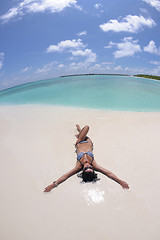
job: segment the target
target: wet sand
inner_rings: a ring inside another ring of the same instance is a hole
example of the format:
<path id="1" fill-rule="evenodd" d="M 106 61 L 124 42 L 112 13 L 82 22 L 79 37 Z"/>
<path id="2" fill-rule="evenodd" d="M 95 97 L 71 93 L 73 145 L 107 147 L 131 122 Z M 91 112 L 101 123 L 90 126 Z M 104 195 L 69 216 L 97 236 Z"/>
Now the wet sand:
<path id="1" fill-rule="evenodd" d="M 0 106 L 0 157 L 1 161 L 0 176 L 1 201 L 0 208 L 1 215 L 0 222 L 1 228 L 0 239 L 6 240 L 11 239 L 20 240 L 24 239 L 53 240 L 79 240 L 85 238 L 95 240 L 129 240 L 139 239 L 144 240 L 160 240 L 160 210 L 159 206 L 160 198 L 160 190 L 159 186 L 160 178 L 160 157 L 159 144 L 160 122 L 160 113 L 113 112 L 72 108 L 55 107 L 51 106 L 25 105 L 27 106 Z M 43 194 L 44 187 L 51 183 L 64 173 L 72 168 L 76 162 L 76 158 L 74 146 L 76 130 L 75 126 L 78 122 L 81 126 L 90 125 L 89 135 L 94 143 L 94 152 L 96 161 L 101 165 L 110 170 L 129 184 L 130 190 L 123 190 L 121 186 L 101 174 L 98 174 L 101 180 L 94 184 L 90 183 L 80 184 L 81 179 L 75 175 L 56 188 L 49 194 Z"/>

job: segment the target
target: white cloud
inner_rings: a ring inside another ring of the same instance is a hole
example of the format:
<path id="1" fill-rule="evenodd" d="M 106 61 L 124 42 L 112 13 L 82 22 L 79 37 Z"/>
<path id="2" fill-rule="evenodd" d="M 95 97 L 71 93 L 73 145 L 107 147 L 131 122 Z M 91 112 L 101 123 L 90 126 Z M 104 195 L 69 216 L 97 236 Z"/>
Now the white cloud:
<path id="1" fill-rule="evenodd" d="M 77 49 L 84 48 L 85 46 L 82 41 L 81 39 L 75 40 L 77 39 L 72 39 L 74 40 L 67 40 L 59 42 L 57 45 L 51 45 L 47 48 L 46 52 L 48 53 L 55 52 L 61 52 L 67 49 L 75 49 L 73 48 Z"/>
<path id="2" fill-rule="evenodd" d="M 95 64 L 93 67 L 93 69 L 97 69 L 101 68 L 101 65 L 99 64 Z"/>
<path id="3" fill-rule="evenodd" d="M 103 4 L 98 3 L 93 6 L 97 9 L 104 6 L 101 5 Z"/>
<path id="4" fill-rule="evenodd" d="M 140 8 L 139 10 L 143 13 L 149 15 L 149 13 L 147 9 L 145 8 Z"/>
<path id="5" fill-rule="evenodd" d="M 3 52 L 0 52 L 0 70 L 3 66 L 4 54 Z"/>
<path id="6" fill-rule="evenodd" d="M 110 43 L 106 46 L 103 48 L 108 49 L 109 49 L 113 47 L 113 45 L 115 45 L 111 40 Z"/>
<path id="7" fill-rule="evenodd" d="M 21 72 L 26 72 L 32 69 L 32 67 L 27 67 L 23 69 L 22 68 Z"/>
<path id="8" fill-rule="evenodd" d="M 46 52 L 48 53 L 55 52 L 68 52 L 72 53 L 72 57 L 77 56 L 84 57 L 88 58 L 84 61 L 89 62 L 95 62 L 97 57 L 95 53 L 93 53 L 91 49 L 84 49 L 86 46 L 82 41 L 81 39 L 75 40 L 77 39 L 72 39 L 74 40 L 67 40 L 59 42 L 57 45 L 51 45 L 47 48 Z M 73 58 L 70 58 L 70 60 L 73 60 Z"/>
<path id="9" fill-rule="evenodd" d="M 77 63 L 71 63 L 68 68 L 68 70 L 74 72 L 72 71 L 77 71 L 78 70 L 83 71 L 84 69 L 88 69 L 88 64 L 87 64 L 84 62 L 81 62 Z"/>
<path id="10" fill-rule="evenodd" d="M 133 68 L 127 67 L 124 69 L 127 75 L 128 74 L 132 75 L 139 74 L 143 74 L 156 75 L 160 75 L 160 66 L 157 66 L 157 68 L 149 69 L 145 67 Z"/>
<path id="11" fill-rule="evenodd" d="M 115 57 L 115 58 L 119 58 L 123 57 L 132 56 L 136 53 L 139 52 L 141 52 L 141 48 L 140 45 L 137 44 L 138 40 L 133 40 L 132 37 L 126 37 L 121 41 L 123 42 L 117 43 L 110 42 L 110 46 L 112 47 L 115 46 L 119 49 L 113 53 Z"/>
<path id="12" fill-rule="evenodd" d="M 105 49 L 109 49 L 113 47 L 110 45 L 104 47 Z"/>
<path id="13" fill-rule="evenodd" d="M 157 11 L 160 11 L 160 0 L 142 0 L 145 2 L 155 8 L 156 8 Z"/>
<path id="14" fill-rule="evenodd" d="M 60 68 L 64 68 L 64 64 L 60 64 L 56 67 Z"/>
<path id="15" fill-rule="evenodd" d="M 146 26 L 147 27 L 152 27 L 156 25 L 156 24 L 153 19 L 149 18 L 148 19 L 143 17 L 144 16 L 139 16 L 133 15 L 135 16 L 129 15 L 126 16 L 126 17 L 121 20 L 123 21 L 119 21 L 115 19 L 112 19 L 108 22 L 100 25 L 99 27 L 105 32 L 111 31 L 120 32 L 122 31 L 134 33 L 138 32 L 138 30 L 139 30 Z"/>
<path id="16" fill-rule="evenodd" d="M 76 66 L 76 63 L 72 63 L 68 66 L 72 67 Z"/>
<path id="17" fill-rule="evenodd" d="M 29 13 L 42 12 L 48 11 L 52 13 L 59 12 L 63 11 L 64 8 L 69 7 L 74 7 L 80 10 L 82 9 L 76 4 L 78 2 L 75 0 L 24 0 L 15 7 L 12 8 L 8 10 L 8 12 L 1 16 L 0 17 L 0 18 L 4 23 L 15 17 L 24 15 Z"/>
<path id="18" fill-rule="evenodd" d="M 120 66 L 118 66 L 113 69 L 117 71 L 124 69 Z"/>
<path id="19" fill-rule="evenodd" d="M 147 72 L 147 69 L 143 68 L 139 68 L 125 67 L 124 72 L 125 70 L 126 74 L 134 75 L 135 74 L 142 74 Z"/>
<path id="20" fill-rule="evenodd" d="M 46 64 L 40 69 L 41 68 L 37 69 L 36 73 L 46 73 L 50 72 L 53 68 L 53 64 L 55 63 L 52 62 L 47 64 Z"/>
<path id="21" fill-rule="evenodd" d="M 87 31 L 83 31 L 76 34 L 79 36 L 82 36 L 87 34 Z"/>
<path id="22" fill-rule="evenodd" d="M 114 64 L 112 62 L 102 62 L 103 66 L 104 65 Z"/>
<path id="23" fill-rule="evenodd" d="M 110 70 L 111 68 L 108 66 L 105 67 L 106 70 Z"/>
<path id="24" fill-rule="evenodd" d="M 160 61 L 150 61 L 150 63 L 156 65 L 160 65 Z"/>
<path id="25" fill-rule="evenodd" d="M 72 51 L 73 56 L 83 56 L 87 57 L 87 60 L 85 61 L 90 62 L 95 62 L 96 61 L 96 57 L 97 57 L 95 53 L 93 53 L 91 49 L 84 49 L 86 50 L 82 50 Z"/>
<path id="26" fill-rule="evenodd" d="M 160 46 L 158 49 L 156 46 L 155 42 L 152 40 L 151 40 L 148 45 L 144 47 L 144 51 L 154 54 L 160 55 Z"/>

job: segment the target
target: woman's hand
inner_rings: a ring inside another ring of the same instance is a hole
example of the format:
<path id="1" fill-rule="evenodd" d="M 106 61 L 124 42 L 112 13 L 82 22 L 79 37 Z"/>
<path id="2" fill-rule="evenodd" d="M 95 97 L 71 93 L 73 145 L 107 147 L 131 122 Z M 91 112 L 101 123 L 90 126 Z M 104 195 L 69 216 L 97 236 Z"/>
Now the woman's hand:
<path id="1" fill-rule="evenodd" d="M 129 189 L 129 186 L 125 181 L 121 181 L 120 184 L 121 185 L 123 189 Z"/>
<path id="2" fill-rule="evenodd" d="M 52 189 L 56 187 L 60 184 L 65 181 L 70 177 L 77 173 L 81 170 L 81 167 L 79 163 L 78 164 L 78 160 L 77 163 L 75 167 L 71 170 L 63 175 L 56 181 L 55 181 L 51 184 L 45 188 L 44 192 L 46 192 L 46 193 L 51 191 Z"/>
<path id="3" fill-rule="evenodd" d="M 55 187 L 53 183 L 52 184 L 47 186 L 44 191 L 45 192 L 49 192 Z"/>

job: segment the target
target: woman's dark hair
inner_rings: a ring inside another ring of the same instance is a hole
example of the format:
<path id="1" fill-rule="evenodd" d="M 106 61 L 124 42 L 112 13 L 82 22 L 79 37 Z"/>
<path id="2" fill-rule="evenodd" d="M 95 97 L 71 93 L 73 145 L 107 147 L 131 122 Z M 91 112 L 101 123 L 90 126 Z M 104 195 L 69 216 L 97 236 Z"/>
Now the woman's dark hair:
<path id="1" fill-rule="evenodd" d="M 101 179 L 97 178 L 97 174 L 93 171 L 91 172 L 83 171 L 79 174 L 77 174 L 77 176 L 82 178 L 83 180 L 81 181 L 86 183 L 87 182 L 95 182 Z"/>

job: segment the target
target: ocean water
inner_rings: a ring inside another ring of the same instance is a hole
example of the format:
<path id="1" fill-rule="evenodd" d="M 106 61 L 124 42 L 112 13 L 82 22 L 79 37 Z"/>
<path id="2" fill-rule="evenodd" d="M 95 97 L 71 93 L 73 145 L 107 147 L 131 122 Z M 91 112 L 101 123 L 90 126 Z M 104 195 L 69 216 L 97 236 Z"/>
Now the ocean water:
<path id="1" fill-rule="evenodd" d="M 151 80 L 142 78 L 125 76 L 107 75 L 88 75 L 86 76 L 70 76 L 61 78 L 57 78 L 30 83 L 24 85 L 20 85 L 0 92 L 0 105 L 25 104 L 42 104 L 62 106 L 71 106 L 75 107 L 96 109 L 126 111 L 140 111 L 145 112 L 156 111 L 160 112 L 160 81 Z"/>

